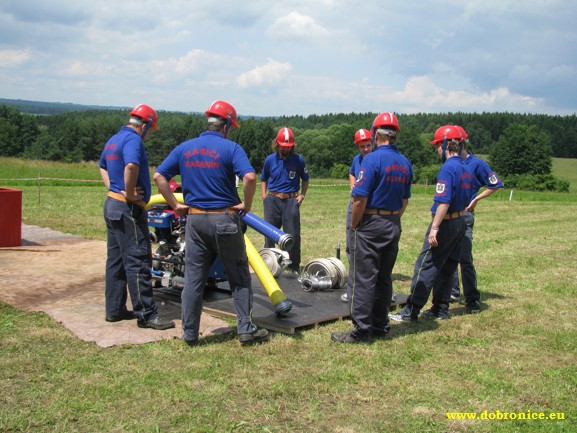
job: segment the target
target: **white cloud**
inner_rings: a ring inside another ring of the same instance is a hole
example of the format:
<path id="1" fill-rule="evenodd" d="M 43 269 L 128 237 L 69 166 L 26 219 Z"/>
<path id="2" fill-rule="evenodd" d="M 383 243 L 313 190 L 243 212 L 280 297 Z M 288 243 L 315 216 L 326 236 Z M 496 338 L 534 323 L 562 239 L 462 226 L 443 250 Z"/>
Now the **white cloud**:
<path id="1" fill-rule="evenodd" d="M 214 79 L 214 75 L 220 75 L 226 70 L 227 58 L 218 54 L 199 49 L 194 49 L 179 57 L 172 57 L 150 61 L 145 67 L 150 76 L 150 80 L 160 83 L 178 83 L 183 80 L 203 80 Z M 139 67 L 137 61 L 133 67 Z"/>
<path id="2" fill-rule="evenodd" d="M 544 103 L 542 99 L 512 93 L 509 89 L 502 87 L 488 91 L 470 90 L 451 90 L 440 87 L 428 77 L 423 76 L 419 77 L 411 77 L 402 90 L 394 92 L 390 95 L 390 100 L 405 107 L 405 112 L 465 111 L 507 111 L 532 112 Z"/>
<path id="3" fill-rule="evenodd" d="M 243 73 L 237 77 L 236 82 L 241 88 L 244 88 L 256 86 L 267 85 L 267 86 L 276 84 L 286 80 L 293 70 L 292 66 L 288 63 L 283 63 L 272 59 L 268 59 L 267 63 L 256 67 L 250 71 Z"/>
<path id="4" fill-rule="evenodd" d="M 0 68 L 9 68 L 18 66 L 30 59 L 31 56 L 29 51 L 25 49 L 26 50 L 6 50 L 0 51 Z"/>
<path id="5" fill-rule="evenodd" d="M 301 14 L 297 12 L 291 12 L 289 14 L 279 18 L 269 27 L 268 32 L 273 37 L 281 39 L 302 38 L 306 38 L 323 37 L 328 35 L 329 31 L 316 23 L 314 19 L 309 16 Z"/>
<path id="6" fill-rule="evenodd" d="M 78 77 L 85 77 L 92 76 L 96 75 L 101 77 L 105 75 L 110 73 L 113 69 L 112 64 L 105 64 L 94 62 L 90 62 L 75 60 L 70 63 L 63 71 L 64 75 L 71 77 L 77 76 Z"/>

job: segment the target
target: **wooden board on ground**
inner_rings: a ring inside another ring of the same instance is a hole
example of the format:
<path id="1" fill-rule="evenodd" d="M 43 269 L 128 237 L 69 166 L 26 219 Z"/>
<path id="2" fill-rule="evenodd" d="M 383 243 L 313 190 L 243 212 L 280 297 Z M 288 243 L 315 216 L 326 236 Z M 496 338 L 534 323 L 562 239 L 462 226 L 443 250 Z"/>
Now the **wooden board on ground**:
<path id="1" fill-rule="evenodd" d="M 277 316 L 274 311 L 274 307 L 263 286 L 254 273 L 252 278 L 254 296 L 253 301 L 253 321 L 257 326 L 287 334 L 294 334 L 296 329 L 318 325 L 325 322 L 350 317 L 349 304 L 341 301 L 340 297 L 344 290 L 305 292 L 296 275 L 283 273 L 276 279 L 279 286 L 288 300 L 293 304 L 291 310 L 283 316 Z M 205 300 L 204 310 L 210 314 L 221 315 L 229 317 L 236 317 L 231 296 Z"/>
<path id="2" fill-rule="evenodd" d="M 265 290 L 256 275 L 252 274 L 253 293 L 253 322 L 260 327 L 287 334 L 294 334 L 297 329 L 315 326 L 323 323 L 350 317 L 350 305 L 341 301 L 340 296 L 344 293 L 344 289 L 321 291 L 305 292 L 296 275 L 283 273 L 276 280 L 287 299 L 292 302 L 292 309 L 282 317 L 275 314 L 273 305 Z M 204 312 L 213 315 L 223 317 L 236 318 L 233 302 L 228 284 L 220 281 L 217 289 L 206 289 L 203 307 Z M 169 298 L 176 301 L 180 299 L 180 292 L 169 289 L 157 289 L 157 295 Z M 406 301 L 406 295 L 394 295 L 393 306 L 403 305 Z"/>

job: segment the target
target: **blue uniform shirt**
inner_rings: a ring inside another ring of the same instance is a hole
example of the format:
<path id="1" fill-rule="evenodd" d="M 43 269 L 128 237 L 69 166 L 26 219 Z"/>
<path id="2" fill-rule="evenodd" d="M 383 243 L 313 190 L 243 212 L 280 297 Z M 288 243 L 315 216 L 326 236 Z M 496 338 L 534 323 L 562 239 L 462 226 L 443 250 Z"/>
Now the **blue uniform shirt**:
<path id="1" fill-rule="evenodd" d="M 266 157 L 261 174 L 261 181 L 267 182 L 267 186 L 269 191 L 284 193 L 290 193 L 298 191 L 300 187 L 300 180 L 309 181 L 309 174 L 303 157 L 299 154 L 292 154 L 283 160 L 278 153 L 274 153 Z"/>
<path id="2" fill-rule="evenodd" d="M 467 207 L 471 200 L 471 195 L 473 176 L 471 172 L 464 163 L 460 156 L 455 156 L 448 159 L 441 167 L 437 176 L 437 184 L 434 199 L 434 203 L 431 209 L 432 214 L 436 213 L 439 204 L 444 203 L 450 203 L 447 213 L 461 212 Z"/>
<path id="3" fill-rule="evenodd" d="M 363 158 L 361 166 L 352 195 L 357 196 L 367 197 L 367 208 L 385 209 L 395 211 L 400 210 L 403 205 L 403 199 L 411 198 L 411 185 L 413 177 L 413 169 L 411 164 L 405 156 L 399 153 L 397 146 L 391 145 L 381 145 Z"/>
<path id="4" fill-rule="evenodd" d="M 492 171 L 487 162 L 477 157 L 474 154 L 471 153 L 465 158 L 464 163 L 470 170 L 474 176 L 472 184 L 471 199 L 472 200 L 476 197 L 481 187 L 485 186 L 489 189 L 495 189 L 504 188 L 503 184 L 496 174 Z"/>
<path id="5" fill-rule="evenodd" d="M 127 126 L 123 126 L 118 133 L 111 137 L 107 142 L 101 155 L 99 162 L 99 166 L 107 171 L 109 176 L 110 184 L 109 190 L 118 193 L 125 189 L 124 176 L 124 169 L 127 164 L 133 163 L 139 166 L 139 171 L 136 186 L 142 188 L 144 192 L 143 199 L 147 203 L 151 195 L 151 184 L 148 159 L 145 150 L 143 141 L 139 134 L 133 129 Z"/>
<path id="6" fill-rule="evenodd" d="M 186 205 L 203 209 L 218 209 L 238 205 L 241 201 L 238 195 L 235 180 L 235 175 L 242 179 L 246 174 L 254 171 L 245 152 L 239 144 L 225 138 L 218 131 L 204 131 L 199 137 L 183 142 L 174 149 L 155 171 L 169 180 L 180 173 L 184 200 Z"/>
<path id="7" fill-rule="evenodd" d="M 363 159 L 363 155 L 359 153 L 354 157 L 349 170 L 349 175 L 350 175 L 354 176 L 355 180 L 357 178 L 361 168 L 361 164 Z M 352 190 L 351 192 L 351 198 L 352 196 Z"/>
<path id="8" fill-rule="evenodd" d="M 349 170 L 349 174 L 357 178 L 359 172 L 360 172 L 362 160 L 363 160 L 363 155 L 359 153 L 354 158 L 351 165 Z"/>

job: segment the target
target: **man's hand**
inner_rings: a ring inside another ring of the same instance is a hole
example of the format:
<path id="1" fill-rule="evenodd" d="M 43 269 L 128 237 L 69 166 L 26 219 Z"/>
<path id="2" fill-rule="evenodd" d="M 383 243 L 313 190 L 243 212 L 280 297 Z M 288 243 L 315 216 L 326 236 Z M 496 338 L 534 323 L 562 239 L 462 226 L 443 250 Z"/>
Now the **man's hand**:
<path id="1" fill-rule="evenodd" d="M 242 202 L 234 206 L 230 207 L 230 209 L 236 212 L 241 212 L 246 213 L 250 212 L 250 208 L 247 208 L 245 204 L 245 203 Z"/>
<path id="2" fill-rule="evenodd" d="M 189 206 L 179 203 L 177 203 L 175 208 L 172 209 L 181 217 L 184 217 L 188 212 Z"/>
<path id="3" fill-rule="evenodd" d="M 469 212 L 474 212 L 476 206 L 478 202 L 478 200 L 477 199 L 473 199 L 470 203 L 465 210 Z"/>
<path id="4" fill-rule="evenodd" d="M 144 190 L 142 187 L 136 186 L 130 195 L 127 191 L 121 191 L 121 192 L 125 197 L 128 203 L 129 202 L 135 202 L 143 199 L 144 194 Z"/>
<path id="5" fill-rule="evenodd" d="M 438 227 L 431 227 L 431 229 L 429 233 L 428 241 L 431 247 L 437 247 L 438 245 L 437 236 L 439 229 Z"/>

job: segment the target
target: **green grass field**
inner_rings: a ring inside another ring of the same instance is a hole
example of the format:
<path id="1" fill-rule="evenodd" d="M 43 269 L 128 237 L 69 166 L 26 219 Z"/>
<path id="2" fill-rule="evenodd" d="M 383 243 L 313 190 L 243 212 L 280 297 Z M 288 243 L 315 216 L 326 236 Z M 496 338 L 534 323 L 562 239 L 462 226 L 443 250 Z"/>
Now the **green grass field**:
<path id="1" fill-rule="evenodd" d="M 577 245 L 574 228 L 577 211 L 577 196 L 573 180 L 570 194 L 501 191 L 480 203 L 476 212 L 474 253 L 484 310 L 478 315 L 465 315 L 462 305 L 452 305 L 453 317 L 449 321 L 393 325 L 391 337 L 367 345 L 345 346 L 330 342 L 330 332 L 350 330 L 350 321 L 338 321 L 298 332 L 293 336 L 275 334 L 268 344 L 242 349 L 237 340 L 227 338 L 191 349 L 178 340 L 104 349 L 79 340 L 45 314 L 30 314 L 0 303 L 0 432 L 235 432 L 577 432 L 577 325 L 574 312 L 577 301 Z M 68 181 L 0 181 L 0 186 L 23 190 L 23 222 L 103 240 L 105 233 L 101 207 L 106 193 L 99 183 L 76 183 Z M 329 181 L 313 181 L 302 208 L 303 261 L 333 256 L 340 240 L 344 254 L 344 225 L 348 188 Z M 395 292 L 408 293 L 415 261 L 430 217 L 433 187 L 415 187 L 403 224 L 401 249 L 394 272 Z M 0 179 L 50 177 L 98 180 L 97 165 L 32 165 L 14 160 L 0 160 Z M 554 174 L 571 181 L 577 162 L 553 165 L 563 172 Z M 563 414 L 564 419 L 503 419 L 512 417 Z M 262 237 L 249 229 L 249 236 L 257 248 L 262 246 Z M 6 276 L 4 284 L 16 284 L 18 276 Z M 262 216 L 262 205 L 257 199 L 253 212 Z M 463 419 L 448 419 L 458 412 Z"/>

